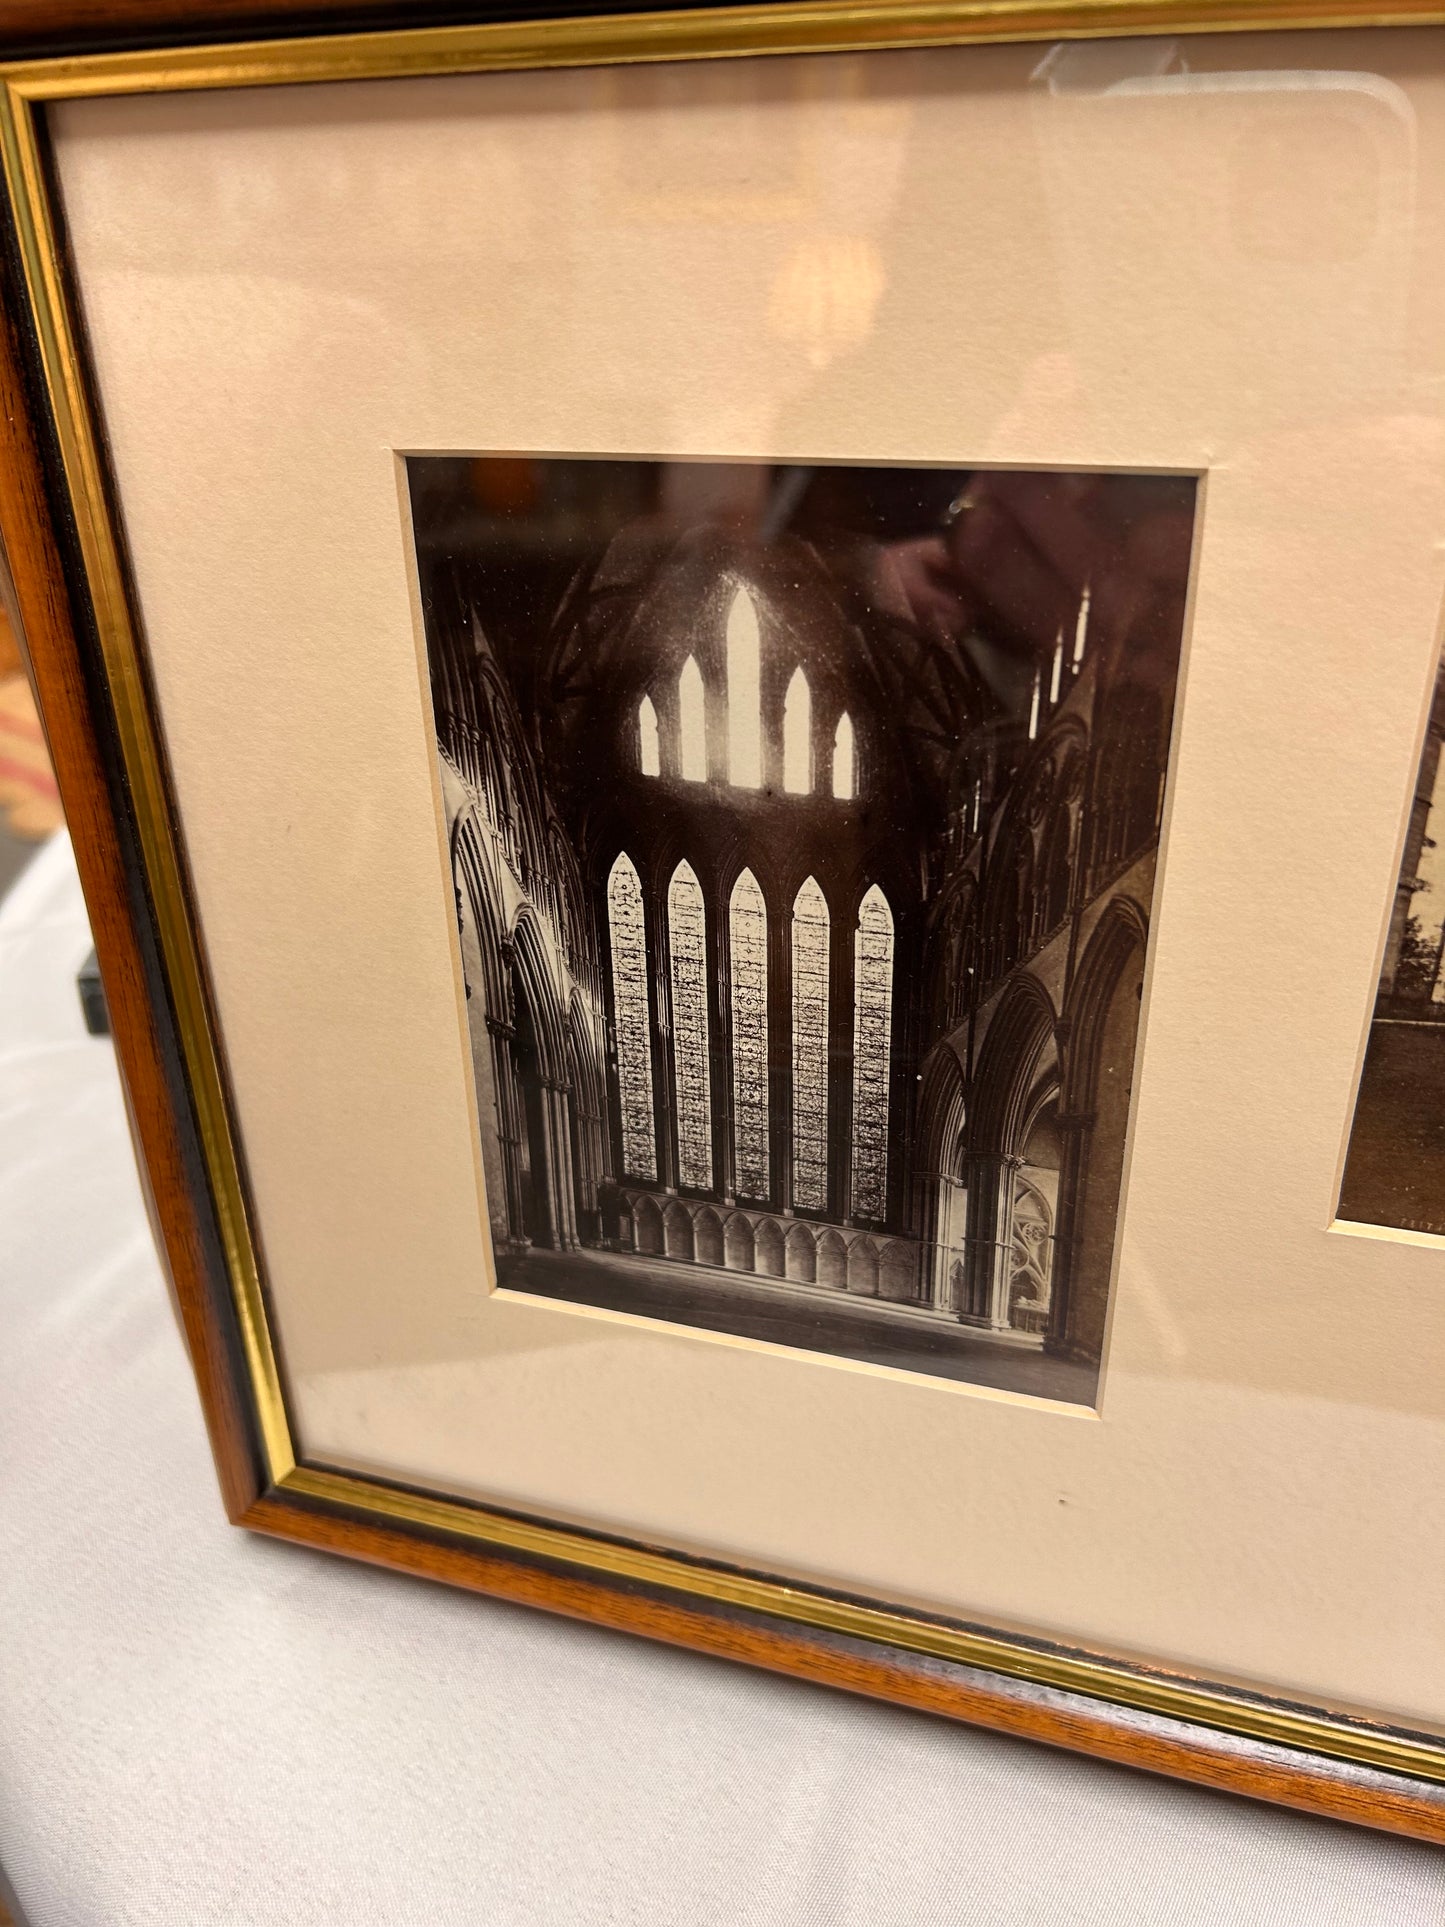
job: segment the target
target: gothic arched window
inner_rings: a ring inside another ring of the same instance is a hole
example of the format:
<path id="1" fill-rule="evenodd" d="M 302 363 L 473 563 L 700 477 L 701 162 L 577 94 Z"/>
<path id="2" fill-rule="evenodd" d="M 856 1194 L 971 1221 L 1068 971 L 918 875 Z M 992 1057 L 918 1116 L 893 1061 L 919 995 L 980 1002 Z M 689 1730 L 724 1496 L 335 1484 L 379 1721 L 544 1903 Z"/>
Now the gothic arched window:
<path id="1" fill-rule="evenodd" d="M 812 789 L 811 754 L 811 699 L 808 681 L 800 666 L 788 684 L 785 699 L 783 725 L 784 771 L 784 790 L 791 793 L 806 794 Z"/>
<path id="2" fill-rule="evenodd" d="M 767 918 L 763 895 L 751 871 L 743 870 L 732 891 L 729 916 L 731 967 L 733 1122 L 736 1191 L 757 1200 L 769 1195 L 769 1119 L 767 973 Z"/>
<path id="3" fill-rule="evenodd" d="M 704 683 L 696 657 L 689 656 L 683 667 L 679 681 L 679 756 L 681 776 L 686 780 L 705 781 L 707 777 L 707 757 Z"/>
<path id="4" fill-rule="evenodd" d="M 703 895 L 695 873 L 685 860 L 676 868 L 669 888 L 668 906 L 674 1071 L 679 1184 L 696 1189 L 711 1189 L 713 1181 L 709 1047 L 707 1009 L 708 963 Z"/>
<path id="5" fill-rule="evenodd" d="M 846 711 L 840 716 L 835 732 L 833 752 L 832 785 L 834 798 L 851 801 L 856 792 L 855 755 L 854 731 L 850 718 Z"/>
<path id="6" fill-rule="evenodd" d="M 733 598 L 727 620 L 728 776 L 735 786 L 757 789 L 762 785 L 762 757 L 760 694 L 760 632 L 755 606 L 747 589 L 739 587 Z"/>
<path id="7" fill-rule="evenodd" d="M 826 902 L 816 881 L 810 876 L 801 887 L 794 902 L 792 929 L 792 1194 L 793 1204 L 821 1211 L 827 1208 L 829 960 L 830 921 Z"/>
<path id="8" fill-rule="evenodd" d="M 891 1034 L 891 1004 L 894 933 L 891 913 L 881 890 L 875 885 L 867 892 L 860 907 L 855 940 L 852 1171 L 851 1203 L 853 1215 L 879 1219 L 886 1217 L 887 1139 Z"/>
<path id="9" fill-rule="evenodd" d="M 653 1101 L 651 1037 L 643 898 L 637 870 L 626 853 L 618 855 L 608 879 L 607 899 L 622 1141 L 622 1163 L 625 1174 L 650 1181 L 657 1177 Z"/>
<path id="10" fill-rule="evenodd" d="M 637 710 L 639 765 L 642 774 L 648 776 L 660 775 L 660 749 L 658 720 L 656 710 L 650 698 L 644 694 Z"/>

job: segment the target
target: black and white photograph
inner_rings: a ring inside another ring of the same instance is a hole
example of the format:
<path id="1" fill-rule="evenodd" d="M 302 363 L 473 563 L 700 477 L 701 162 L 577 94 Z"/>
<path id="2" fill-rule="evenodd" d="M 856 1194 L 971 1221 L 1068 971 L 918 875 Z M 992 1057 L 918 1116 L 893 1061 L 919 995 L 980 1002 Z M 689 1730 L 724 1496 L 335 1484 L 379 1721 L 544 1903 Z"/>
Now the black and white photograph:
<path id="1" fill-rule="evenodd" d="M 1445 756 L 1445 660 L 1437 670 L 1387 934 L 1346 1159 L 1338 1214 L 1343 1220 L 1445 1235 Z"/>
<path id="2" fill-rule="evenodd" d="M 408 457 L 408 482 L 493 1246 L 501 1289 L 1082 1406 L 1096 1401 L 1107 1322 L 1197 507 L 1192 475 L 437 453 Z"/>

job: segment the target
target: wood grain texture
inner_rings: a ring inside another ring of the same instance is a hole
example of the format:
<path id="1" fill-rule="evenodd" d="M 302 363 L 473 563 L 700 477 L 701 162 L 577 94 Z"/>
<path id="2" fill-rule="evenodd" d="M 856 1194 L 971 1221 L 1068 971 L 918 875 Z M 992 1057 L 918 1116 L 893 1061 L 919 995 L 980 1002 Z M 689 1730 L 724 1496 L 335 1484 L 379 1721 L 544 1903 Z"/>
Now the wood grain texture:
<path id="1" fill-rule="evenodd" d="M 383 1566 L 810 1681 L 1221 1790 L 1287 1805 L 1302 1812 L 1395 1831 L 1424 1841 L 1445 1842 L 1445 1788 L 1225 1734 L 967 1667 L 770 1620 L 766 1615 L 668 1597 L 660 1592 L 400 1531 L 269 1495 L 251 1507 L 240 1522 L 262 1532 L 349 1554 Z"/>
<path id="2" fill-rule="evenodd" d="M 232 1304 L 139 854 L 137 835 L 11 244 L 3 262 L 6 316 L 0 331 L 0 528 L 98 949 L 119 1057 L 159 1239 L 195 1368 L 225 1503 L 232 1518 L 253 1529 L 465 1588 L 1151 1771 L 1434 1842 L 1445 1842 L 1445 1788 L 1249 1740 L 967 1667 L 571 1569 L 395 1527 L 264 1489 Z M 58 0 L 43 6 L 0 0 L 0 55 L 68 44 L 100 47 L 246 30 L 309 31 L 325 24 L 435 23 L 458 17 L 458 10 L 434 5 L 367 8 L 321 0 L 302 11 L 289 0 Z"/>
<path id="3" fill-rule="evenodd" d="M 235 1517 L 259 1491 L 259 1470 L 242 1388 L 233 1322 L 226 1316 L 225 1276 L 195 1129 L 186 1098 L 128 800 L 81 588 L 82 575 L 60 502 L 55 452 L 40 440 L 46 418 L 37 380 L 24 362 L 18 271 L 12 254 L 4 261 L 4 319 L 0 329 L 0 521 L 14 603 L 70 833 L 104 982 L 127 1105 L 140 1151 L 148 1202 L 196 1371 L 224 1498 Z"/>

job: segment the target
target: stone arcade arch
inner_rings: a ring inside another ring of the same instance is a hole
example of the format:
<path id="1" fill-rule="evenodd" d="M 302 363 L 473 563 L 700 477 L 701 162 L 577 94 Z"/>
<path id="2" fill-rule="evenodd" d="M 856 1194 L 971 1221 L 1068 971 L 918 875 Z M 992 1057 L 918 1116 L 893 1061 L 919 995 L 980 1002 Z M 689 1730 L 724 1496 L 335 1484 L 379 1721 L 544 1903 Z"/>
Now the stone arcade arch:
<path id="1" fill-rule="evenodd" d="M 523 1236 L 535 1245 L 568 1250 L 578 1245 L 573 1150 L 572 1100 L 565 1029 L 558 1006 L 544 943 L 530 912 L 522 913 L 514 929 L 512 943 L 513 1064 L 520 1097 L 520 1128 L 516 1149 Z"/>
<path id="2" fill-rule="evenodd" d="M 667 1257 L 692 1262 L 695 1256 L 695 1248 L 692 1218 L 685 1206 L 680 1201 L 674 1200 L 668 1204 L 663 1214 L 665 1252 Z"/>
<path id="3" fill-rule="evenodd" d="M 920 1140 L 923 1148 L 922 1193 L 922 1232 L 926 1264 L 929 1268 L 929 1299 L 936 1310 L 954 1312 L 965 1308 L 968 1191 L 964 1143 L 966 1111 L 962 1068 L 954 1050 L 946 1044 L 933 1054 L 924 1073 L 920 1104 Z"/>
<path id="4" fill-rule="evenodd" d="M 1069 1043 L 1064 1062 L 1060 1109 L 1062 1165 L 1049 1348 L 1071 1356 L 1097 1359 L 1102 1348 L 1126 1146 L 1125 1137 L 1132 1086 L 1147 933 L 1146 915 L 1131 899 L 1119 895 L 1108 903 L 1084 952 L 1066 1014 Z"/>
<path id="5" fill-rule="evenodd" d="M 724 1260 L 728 1268 L 743 1272 L 751 1272 L 755 1269 L 756 1251 L 754 1233 L 751 1223 L 741 1212 L 735 1212 L 729 1218 L 724 1230 Z"/>
<path id="6" fill-rule="evenodd" d="M 451 826 L 451 858 L 467 1005 L 468 1032 L 477 1094 L 481 1147 L 492 1235 L 498 1248 L 525 1236 L 517 1154 L 520 1130 L 520 1101 L 511 1046 L 513 1032 L 511 973 L 504 961 L 496 884 L 486 857 L 484 835 L 469 803 L 462 802 Z"/>
<path id="7" fill-rule="evenodd" d="M 786 1274 L 786 1258 L 783 1233 L 774 1220 L 768 1219 L 758 1226 L 755 1233 L 755 1269 L 760 1275 L 781 1278 Z"/>
<path id="8" fill-rule="evenodd" d="M 816 1279 L 816 1249 L 812 1232 L 801 1223 L 795 1223 L 788 1231 L 785 1242 L 786 1276 L 792 1280 L 811 1283 Z"/>
<path id="9" fill-rule="evenodd" d="M 1010 1329 L 1010 1288 L 1013 1266 L 1013 1224 L 1025 1135 L 1054 1051 L 1057 1026 L 1052 1001 L 1038 981 L 1026 972 L 1015 977 L 1006 988 L 988 1028 L 973 1085 L 973 1109 L 966 1165 L 968 1225 L 960 1316 L 999 1331 Z"/>
<path id="10" fill-rule="evenodd" d="M 697 1215 L 694 1224 L 695 1261 L 700 1264 L 723 1267 L 725 1259 L 725 1243 L 723 1226 L 716 1212 L 705 1206 Z"/>
<path id="11" fill-rule="evenodd" d="M 820 1235 L 817 1246 L 816 1281 L 820 1284 L 840 1289 L 847 1289 L 847 1243 L 835 1229 L 827 1228 Z"/>

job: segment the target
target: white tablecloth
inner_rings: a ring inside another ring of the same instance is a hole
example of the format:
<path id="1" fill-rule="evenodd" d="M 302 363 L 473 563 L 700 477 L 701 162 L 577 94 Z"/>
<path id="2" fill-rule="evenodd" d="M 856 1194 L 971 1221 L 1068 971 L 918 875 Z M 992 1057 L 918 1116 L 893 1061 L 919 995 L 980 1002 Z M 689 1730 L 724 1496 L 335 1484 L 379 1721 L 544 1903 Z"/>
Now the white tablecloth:
<path id="1" fill-rule="evenodd" d="M 242 1535 L 224 1522 L 189 1375 L 146 1230 L 109 1043 L 85 1036 L 73 979 L 90 943 L 67 843 L 44 849 L 0 911 L 0 1857 L 33 1927 L 370 1927 L 712 1927 L 814 1922 L 833 1927 L 919 1927 L 955 1921 L 1059 1926 L 1440 1927 L 1445 1917 L 1445 1854 L 1193 1790 Z"/>

